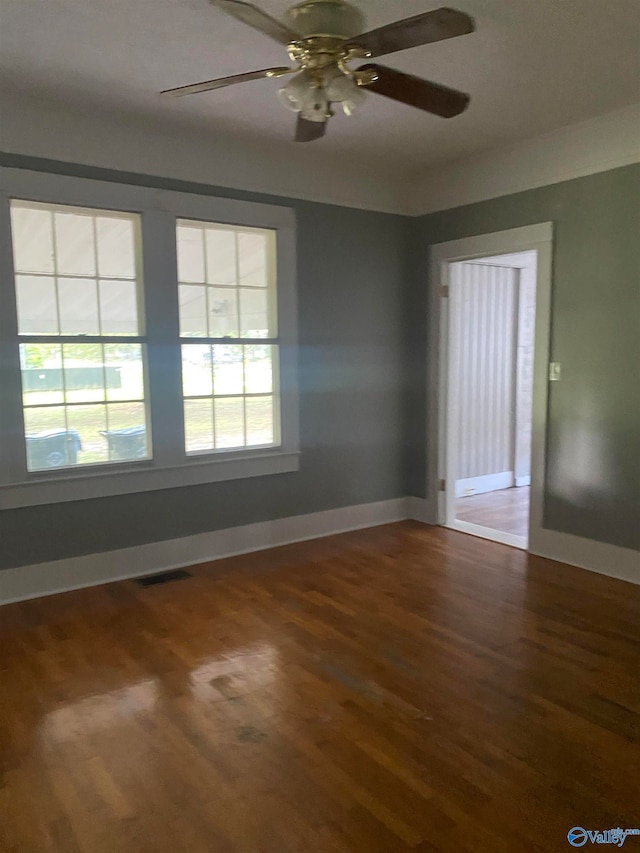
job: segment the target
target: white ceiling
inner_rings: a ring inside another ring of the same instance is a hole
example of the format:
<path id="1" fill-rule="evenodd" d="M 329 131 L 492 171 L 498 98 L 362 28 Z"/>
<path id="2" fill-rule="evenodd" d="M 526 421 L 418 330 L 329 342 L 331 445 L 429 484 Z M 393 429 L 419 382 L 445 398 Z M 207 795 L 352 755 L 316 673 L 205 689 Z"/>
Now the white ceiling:
<path id="1" fill-rule="evenodd" d="M 340 115 L 332 120 L 328 137 L 314 144 L 317 156 L 359 158 L 363 165 L 380 165 L 406 176 L 439 162 L 452 160 L 595 116 L 640 100 L 640 0 L 447 0 L 476 19 L 477 33 L 388 56 L 382 63 L 467 91 L 472 95 L 471 107 L 462 116 L 449 120 L 436 118 L 372 94 L 359 114 L 350 119 Z M 6 92 L 33 95 L 86 108 L 178 120 L 219 133 L 265 138 L 290 147 L 294 117 L 276 101 L 277 80 L 262 80 L 180 100 L 163 99 L 156 94 L 159 89 L 286 63 L 286 49 L 200 0 L 0 0 L 0 79 Z M 433 0 L 361 0 L 370 28 L 437 7 Z M 281 15 L 288 5 L 287 0 L 254 0 L 270 14 Z"/>

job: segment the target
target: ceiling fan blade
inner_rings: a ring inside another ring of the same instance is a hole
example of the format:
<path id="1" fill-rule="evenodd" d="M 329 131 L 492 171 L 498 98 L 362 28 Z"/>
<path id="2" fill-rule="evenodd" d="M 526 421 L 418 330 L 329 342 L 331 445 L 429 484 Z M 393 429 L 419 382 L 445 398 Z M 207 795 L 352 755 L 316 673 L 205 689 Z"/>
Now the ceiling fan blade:
<path id="1" fill-rule="evenodd" d="M 250 3 L 239 0 L 210 0 L 212 5 L 221 9 L 237 19 L 284 45 L 288 45 L 293 41 L 297 40 L 300 36 L 285 25 Z"/>
<path id="2" fill-rule="evenodd" d="M 321 138 L 325 135 L 327 127 L 327 122 L 320 122 L 310 121 L 298 115 L 296 127 L 295 138 L 295 142 L 307 142 L 314 141 Z"/>
<path id="3" fill-rule="evenodd" d="M 390 24 L 353 38 L 345 45 L 350 48 L 360 48 L 368 52 L 370 56 L 374 57 L 474 32 L 475 27 L 473 19 L 465 13 L 444 7 Z"/>
<path id="4" fill-rule="evenodd" d="M 357 70 L 374 72 L 378 78 L 370 84 L 366 85 L 366 90 L 372 91 L 408 105 L 434 114 L 444 118 L 450 118 L 463 112 L 467 107 L 470 101 L 470 96 L 462 92 L 386 67 L 375 64 L 367 64 Z"/>
<path id="5" fill-rule="evenodd" d="M 262 78 L 284 76 L 285 73 L 290 73 L 297 70 L 283 67 L 278 68 L 264 69 L 216 79 L 174 88 L 162 91 L 160 94 L 175 97 L 180 97 L 221 88 L 235 84 Z"/>

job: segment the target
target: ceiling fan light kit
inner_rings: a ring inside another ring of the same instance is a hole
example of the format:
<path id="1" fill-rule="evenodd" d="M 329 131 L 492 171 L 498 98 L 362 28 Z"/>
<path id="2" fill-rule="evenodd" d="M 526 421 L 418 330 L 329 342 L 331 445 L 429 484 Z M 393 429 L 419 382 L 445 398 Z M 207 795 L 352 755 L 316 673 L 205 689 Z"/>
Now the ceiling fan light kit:
<path id="1" fill-rule="evenodd" d="M 365 22 L 364 16 L 356 6 L 343 0 L 307 0 L 292 7 L 285 14 L 284 24 L 244 0 L 209 0 L 213 5 L 287 47 L 289 58 L 296 66 L 265 69 L 166 90 L 162 94 L 180 96 L 207 91 L 250 80 L 294 75 L 278 92 L 279 99 L 284 106 L 299 114 L 295 140 L 305 142 L 321 138 L 325 134 L 328 121 L 334 114 L 334 105 L 339 104 L 348 117 L 366 101 L 366 89 L 410 106 L 447 118 L 460 114 L 469 104 L 469 95 L 371 62 L 354 69 L 350 63 L 474 32 L 474 22 L 467 14 L 448 8 L 442 8 L 393 23 L 358 35 Z"/>
<path id="2" fill-rule="evenodd" d="M 289 109 L 300 114 L 304 120 L 325 122 L 328 116 L 333 114 L 332 105 L 339 103 L 345 114 L 350 116 L 366 99 L 365 91 L 350 76 L 340 72 L 336 73 L 335 69 L 327 68 L 321 76 L 304 70 L 294 76 L 278 93 L 281 103 Z"/>

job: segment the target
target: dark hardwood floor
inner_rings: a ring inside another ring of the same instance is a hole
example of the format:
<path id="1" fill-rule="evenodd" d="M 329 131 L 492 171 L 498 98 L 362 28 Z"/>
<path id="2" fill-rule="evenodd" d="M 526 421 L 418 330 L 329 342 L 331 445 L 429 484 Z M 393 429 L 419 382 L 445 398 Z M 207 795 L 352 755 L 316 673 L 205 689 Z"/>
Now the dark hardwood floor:
<path id="1" fill-rule="evenodd" d="M 0 608 L 0 850 L 21 853 L 165 853 L 227 853 L 446 851 L 452 853 L 506 853 L 568 850 L 567 831 L 577 825 L 592 829 L 640 827 L 640 588 L 459 533 L 405 522 L 200 566 L 188 580 L 144 588 L 128 581 Z M 637 850 L 640 839 L 628 838 L 624 849 Z"/>

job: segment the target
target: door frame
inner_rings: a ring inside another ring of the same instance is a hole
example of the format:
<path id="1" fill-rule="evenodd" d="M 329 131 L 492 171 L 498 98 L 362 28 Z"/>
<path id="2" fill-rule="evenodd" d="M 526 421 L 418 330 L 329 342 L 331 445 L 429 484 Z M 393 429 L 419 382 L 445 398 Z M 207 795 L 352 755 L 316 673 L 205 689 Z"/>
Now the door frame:
<path id="1" fill-rule="evenodd" d="M 452 470 L 452 454 L 448 453 L 447 430 L 449 406 L 449 376 L 450 314 L 448 302 L 449 263 L 531 251 L 537 252 L 536 312 L 534 342 L 530 508 L 528 550 L 535 553 L 542 543 L 543 528 L 548 392 L 548 371 L 550 347 L 553 229 L 551 221 L 514 229 L 489 233 L 433 245 L 430 250 L 429 325 L 428 369 L 427 468 L 426 492 L 437 524 L 446 523 L 446 503 L 454 492 L 454 483 L 450 474 Z M 498 533 L 490 538 L 518 547 L 524 547 L 521 537 Z M 486 535 L 486 528 L 459 522 L 456 527 L 478 535 Z M 446 484 L 444 491 L 439 487 L 443 480 Z"/>

